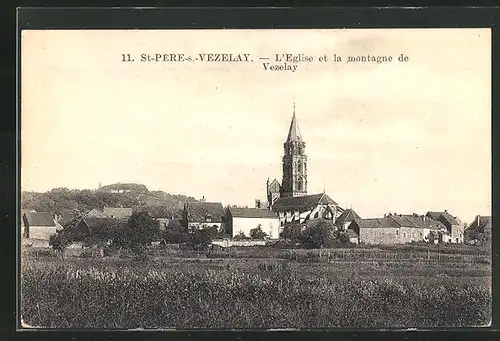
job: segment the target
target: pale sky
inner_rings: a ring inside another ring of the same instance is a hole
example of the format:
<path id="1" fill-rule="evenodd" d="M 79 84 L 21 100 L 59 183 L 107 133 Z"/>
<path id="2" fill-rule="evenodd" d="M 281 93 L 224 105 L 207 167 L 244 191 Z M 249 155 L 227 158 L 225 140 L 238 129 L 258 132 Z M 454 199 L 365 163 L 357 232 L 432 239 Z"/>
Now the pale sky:
<path id="1" fill-rule="evenodd" d="M 351 207 L 365 218 L 381 216 L 387 212 L 407 213 L 446 210 L 469 223 L 476 214 L 490 215 L 491 206 L 491 35 L 486 29 L 396 30 L 294 30 L 90 31 L 22 31 L 22 95 L 21 118 L 22 140 L 22 190 L 45 191 L 58 187 L 96 189 L 99 183 L 134 182 L 146 185 L 149 189 L 184 194 L 222 203 L 253 206 L 255 198 L 265 199 L 266 178 L 282 180 L 281 160 L 295 100 L 297 117 L 308 157 L 308 194 L 326 192 L 343 207 Z M 194 56 L 200 53 L 250 53 L 254 63 L 139 63 L 141 53 L 183 53 Z M 264 70 L 260 57 L 274 58 L 275 53 L 302 53 L 316 57 L 325 54 L 342 56 L 343 62 L 300 64 L 295 72 Z M 347 55 L 368 55 L 408 55 L 409 62 L 345 64 Z M 135 63 L 121 63 L 122 53 L 131 53 Z"/>

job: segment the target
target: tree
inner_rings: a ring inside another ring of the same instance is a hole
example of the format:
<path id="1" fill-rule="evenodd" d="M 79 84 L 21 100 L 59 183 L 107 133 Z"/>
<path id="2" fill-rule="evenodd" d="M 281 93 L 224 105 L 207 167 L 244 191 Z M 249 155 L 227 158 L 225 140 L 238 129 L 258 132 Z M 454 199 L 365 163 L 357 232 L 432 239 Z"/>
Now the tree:
<path id="1" fill-rule="evenodd" d="M 335 237 L 335 241 L 338 243 L 334 243 L 341 246 L 349 245 L 351 243 L 348 234 L 344 231 L 338 230 L 334 233 Z"/>
<path id="2" fill-rule="evenodd" d="M 250 230 L 250 237 L 253 239 L 259 240 L 264 239 L 269 235 L 263 231 L 260 224 L 259 225 L 259 226 L 255 228 Z"/>
<path id="3" fill-rule="evenodd" d="M 134 250 L 142 254 L 145 250 L 145 247 L 160 238 L 160 231 L 159 222 L 151 217 L 147 212 L 141 211 L 143 212 L 137 212 L 132 214 L 121 237 L 125 239 L 124 242 Z"/>
<path id="4" fill-rule="evenodd" d="M 280 235 L 281 238 L 292 242 L 300 242 L 302 234 L 301 227 L 299 224 L 292 224 L 284 226 L 283 230 Z"/>
<path id="5" fill-rule="evenodd" d="M 185 243 L 189 241 L 189 237 L 190 237 L 187 229 L 181 225 L 181 223 L 177 220 L 171 220 L 167 226 L 165 231 L 164 238 L 167 243 Z"/>
<path id="6" fill-rule="evenodd" d="M 306 229 L 303 234 L 302 242 L 307 245 L 311 246 L 315 248 L 321 248 L 326 246 L 334 240 L 334 235 L 335 227 L 331 221 L 323 219 L 319 219 L 312 222 Z"/>
<path id="7" fill-rule="evenodd" d="M 196 229 L 190 234 L 189 243 L 193 249 L 198 250 L 206 250 L 210 244 L 211 244 L 212 240 L 210 233 L 210 232 L 205 229 Z"/>
<path id="8" fill-rule="evenodd" d="M 212 240 L 213 239 L 221 239 L 223 238 L 223 234 L 216 225 L 209 226 L 205 224 L 201 227 L 208 232 Z"/>
<path id="9" fill-rule="evenodd" d="M 58 233 L 50 235 L 49 240 L 49 245 L 55 250 L 61 252 L 63 252 L 69 243 L 64 236 L 61 233 Z"/>

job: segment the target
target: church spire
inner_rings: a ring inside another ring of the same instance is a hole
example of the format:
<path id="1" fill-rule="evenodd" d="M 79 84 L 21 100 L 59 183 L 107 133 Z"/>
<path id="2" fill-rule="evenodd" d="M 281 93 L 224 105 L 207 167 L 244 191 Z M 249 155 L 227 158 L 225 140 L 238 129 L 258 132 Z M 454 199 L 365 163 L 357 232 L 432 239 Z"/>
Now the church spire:
<path id="1" fill-rule="evenodd" d="M 293 114 L 291 123 L 287 139 L 287 142 L 297 141 L 298 142 L 302 142 L 302 140 L 299 128 L 297 122 L 295 112 L 295 101 L 293 104 Z"/>

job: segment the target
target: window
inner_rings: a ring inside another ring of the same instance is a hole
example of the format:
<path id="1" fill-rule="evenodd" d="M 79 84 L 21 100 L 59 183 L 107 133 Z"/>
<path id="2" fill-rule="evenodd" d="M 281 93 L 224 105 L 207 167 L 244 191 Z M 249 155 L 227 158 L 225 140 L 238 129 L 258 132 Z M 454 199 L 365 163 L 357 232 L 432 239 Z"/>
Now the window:
<path id="1" fill-rule="evenodd" d="M 396 231 L 396 235 L 399 235 L 399 231 L 397 229 Z"/>
<path id="2" fill-rule="evenodd" d="M 403 232 L 403 237 L 406 237 L 406 233 Z"/>

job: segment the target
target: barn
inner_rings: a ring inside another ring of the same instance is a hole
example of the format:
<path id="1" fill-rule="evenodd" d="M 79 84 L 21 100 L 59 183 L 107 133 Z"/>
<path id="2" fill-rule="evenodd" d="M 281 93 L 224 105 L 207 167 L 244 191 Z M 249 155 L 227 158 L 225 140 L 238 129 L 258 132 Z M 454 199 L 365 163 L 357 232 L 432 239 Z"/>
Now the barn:
<path id="1" fill-rule="evenodd" d="M 38 240 L 44 240 L 48 241 L 50 236 L 51 235 L 57 233 L 57 227 L 54 215 L 49 212 L 27 212 L 23 214 L 24 231 L 24 235 L 26 238 Z"/>

